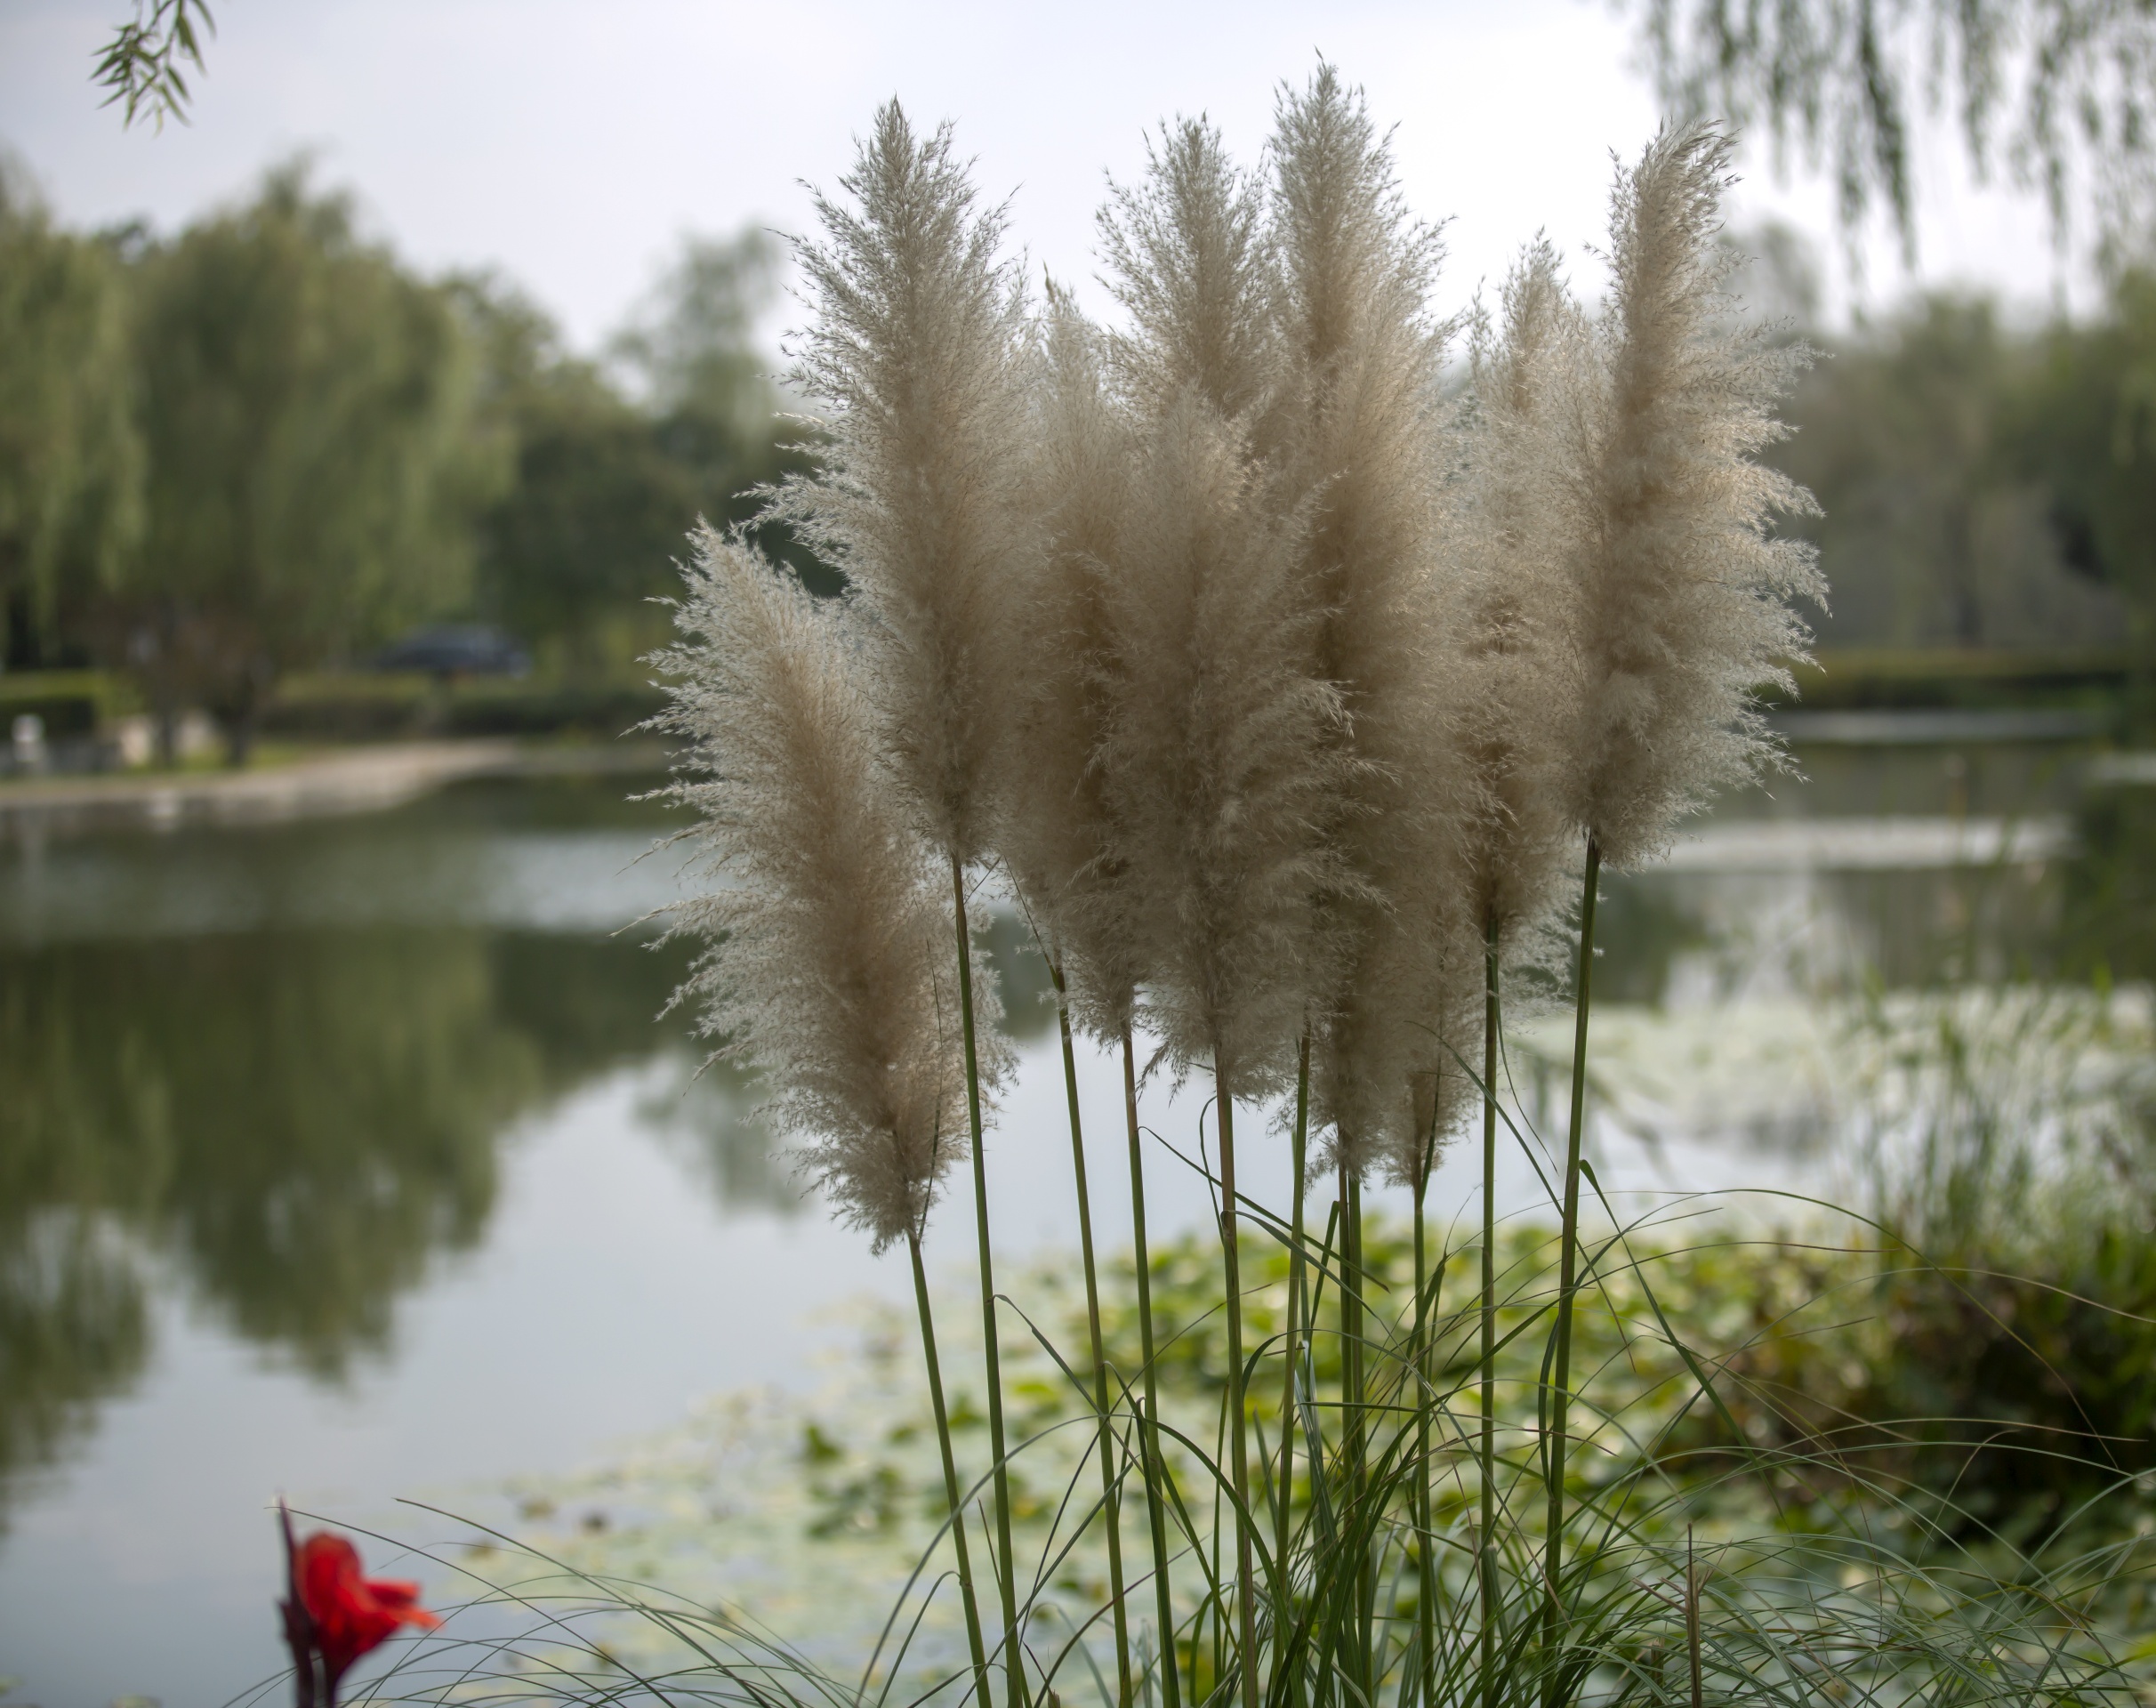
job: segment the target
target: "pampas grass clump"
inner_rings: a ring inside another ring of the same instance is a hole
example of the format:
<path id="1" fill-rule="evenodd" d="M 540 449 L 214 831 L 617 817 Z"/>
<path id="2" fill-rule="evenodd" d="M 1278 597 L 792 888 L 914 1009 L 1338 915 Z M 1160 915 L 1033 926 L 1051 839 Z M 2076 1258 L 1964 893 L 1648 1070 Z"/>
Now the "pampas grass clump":
<path id="1" fill-rule="evenodd" d="M 666 727 L 689 738 L 691 775 L 677 786 L 720 887 L 676 915 L 712 944 L 686 990 L 731 1053 L 769 1072 L 808 1174 L 880 1245 L 908 1240 L 981 1708 L 990 1682 L 920 1245 L 945 1168 L 969 1154 L 976 1195 L 1002 1656 L 1010 1708 L 1058 1700 L 1018 1599 L 982 1146 L 982 1100 L 1004 1063 L 978 1034 L 994 1005 L 971 969 L 969 885 L 992 872 L 1023 905 L 1058 990 L 1092 1366 L 1066 1372 L 1090 1410 L 1101 1488 L 1077 1524 L 1105 1530 L 1117 1704 L 1223 1692 L 1283 1704 L 1371 1699 L 1396 1664 L 1402 1704 L 1466 1699 L 1457 1667 L 1527 1680 L 1551 1708 L 1588 1667 L 1565 1467 L 1596 874 L 1652 858 L 1710 791 L 1777 762 L 1752 697 L 1805 644 L 1790 600 L 1822 592 L 1808 556 L 1769 525 L 1808 501 L 1755 459 L 1778 434 L 1772 402 L 1802 359 L 1729 316 L 1713 225 L 1730 145 L 1711 128 L 1666 130 L 1618 182 L 1610 309 L 1597 318 L 1572 300 L 1547 244 L 1529 248 L 1475 340 L 1465 395 L 1448 391 L 1436 232 L 1410 217 L 1364 98 L 1324 68 L 1282 96 L 1263 169 L 1244 172 L 1203 119 L 1162 126 L 1138 183 L 1111 187 L 1099 245 L 1120 326 L 1095 326 L 1061 286 L 1031 303 L 945 126 L 923 139 L 888 104 L 800 257 L 816 322 L 801 339 L 796 382 L 822 407 L 818 471 L 772 495 L 772 508 L 849 576 L 844 600 L 819 608 L 731 539 L 700 537 Z M 1503 970 L 1571 950 L 1563 897 L 1582 852 L 1573 1121 L 1561 1197 L 1560 1275 L 1537 1413 L 1547 1515 L 1533 1542 L 1498 1489 L 1495 1177 Z M 1135 1038 L 1142 1029 L 1176 1075 L 1206 1074 L 1214 1090 L 1227 1371 L 1210 1534 L 1168 1468 L 1156 1390 Z M 1436 1355 L 1444 1259 L 1427 1261 L 1421 1204 L 1438 1154 L 1480 1097 L 1484 1180 L 1477 1441 L 1460 1430 Z M 1105 1351 L 1074 1031 L 1122 1049 L 1142 1370 L 1113 1371 Z M 1266 1220 L 1290 1251 L 1284 1333 L 1244 1346 L 1236 1106 L 1292 1090 L 1292 1212 Z M 1414 1291 L 1397 1338 L 1365 1299 L 1359 1192 L 1378 1173 L 1414 1192 Z M 1476 1493 L 1468 1594 L 1451 1601 L 1434 1491 L 1442 1472 Z M 1315 1407 L 1313 1349 L 1325 1288 L 1338 1291 L 1340 1380 L 1334 1437 Z M 1337 1236 L 1304 1228 L 1310 1121 L 1344 1198 Z M 1122 1497 L 1142 1484 L 1153 1561 L 1143 1589 L 1122 1572 Z M 1404 1572 L 1413 1637 L 1388 1649 L 1380 1571 Z M 1180 1628 L 1171 1577 L 1204 1579 L 1201 1612 Z M 1277 1359 L 1275 1434 L 1251 1382 Z M 1150 1649 L 1134 1618 L 1141 1593 L 1155 1610 Z"/>

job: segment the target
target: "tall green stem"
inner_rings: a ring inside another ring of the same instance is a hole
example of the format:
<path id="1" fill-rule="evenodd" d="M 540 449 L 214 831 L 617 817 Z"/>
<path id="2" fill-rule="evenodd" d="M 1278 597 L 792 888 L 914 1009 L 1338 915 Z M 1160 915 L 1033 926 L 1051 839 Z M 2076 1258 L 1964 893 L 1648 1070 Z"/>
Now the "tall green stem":
<path id="1" fill-rule="evenodd" d="M 1366 1382 L 1361 1186 L 1360 1177 L 1342 1164 L 1341 1187 L 1344 1207 L 1341 1299 L 1342 1368 L 1345 1447 L 1348 1489 L 1343 1532 L 1351 1538 L 1362 1535 L 1361 1526 L 1367 1522 Z M 1369 1547 L 1358 1543 L 1355 1579 L 1356 1614 L 1351 1627 L 1360 1637 L 1354 1653 L 1345 1657 L 1357 1694 L 1365 1702 L 1374 1696 L 1371 1647 L 1373 1583 Z"/>
<path id="2" fill-rule="evenodd" d="M 1577 1284 L 1578 1217 L 1594 933 L 1600 858 L 1598 840 L 1589 835 L 1583 885 L 1566 1164 L 1563 1189 L 1559 1287 L 1549 1400 L 1544 1617 L 1545 1704 L 1555 1704 L 1560 1680 L 1554 1659 L 1561 1616 L 1559 1578 L 1563 1555 L 1564 1480 L 1567 1438 L 1571 1340 Z"/>
<path id="3" fill-rule="evenodd" d="M 1485 917 L 1485 989 L 1483 1077 L 1483 1218 L 1481 1261 L 1480 1481 L 1480 1543 L 1478 1559 L 1481 1595 L 1480 1645 L 1484 1708 L 1495 1708 L 1498 1595 L 1495 1523 L 1494 1400 L 1496 1329 L 1495 1188 L 1497 1112 L 1495 1093 L 1500 1011 L 1499 921 L 1493 911 Z"/>
<path id="4" fill-rule="evenodd" d="M 1146 1227 L 1141 1134 L 1138 1116 L 1133 1039 L 1128 1023 L 1121 1035 L 1124 1096 L 1131 1183 L 1134 1248 L 1142 1356 L 1145 1414 L 1141 1431 L 1148 1515 L 1151 1530 L 1164 1708 L 1179 1708 L 1180 1684 L 1169 1567 L 1169 1543 L 1163 1488 L 1166 1471 L 1159 1444 L 1157 1379 Z"/>
<path id="5" fill-rule="evenodd" d="M 1228 1344 L 1233 1490 L 1236 1503 L 1237 1594 L 1242 1688 L 1244 1708 L 1258 1708 L 1259 1689 L 1252 1550 L 1249 1518 L 1248 1425 L 1244 1392 L 1243 1331 L 1232 1090 L 1225 1076 L 1215 1070 L 1220 1137 L 1222 1208 L 1221 1215 Z"/>
<path id="6" fill-rule="evenodd" d="M 1118 1668 L 1119 1704 L 1127 1708 L 1133 1699 L 1119 1519 L 1120 1511 L 1107 1371 L 1103 1338 L 1087 1175 L 1073 1043 L 1063 971 L 1052 957 L 1048 963 L 1058 1002 L 1061 1047 L 1072 1140 L 1074 1170 L 1098 1418 L 1098 1449 L 1109 1564 L 1112 1618 Z"/>
<path id="7" fill-rule="evenodd" d="M 907 1237 L 924 1355 L 945 1485 L 947 1505 L 958 1565 L 959 1583 L 976 1682 L 977 1703 L 985 1708 L 991 1703 L 989 1675 L 970 1563 L 961 1496 L 953 1455 L 929 1298 L 918 1233 L 909 1228 Z"/>
<path id="8" fill-rule="evenodd" d="M 1420 1665 L 1420 1708 L 1436 1708 L 1435 1628 L 1436 1583 L 1433 1543 L 1430 1480 L 1430 1419 L 1432 1402 L 1428 1366 L 1429 1320 L 1435 1301 L 1431 1294 L 1426 1245 L 1426 1197 L 1435 1148 L 1437 1099 L 1434 1093 L 1431 1135 L 1418 1155 L 1413 1202 L 1413 1237 L 1416 1294 L 1412 1381 L 1416 1429 L 1416 1466 L 1413 1487 L 1413 1515 L 1417 1534 L 1418 1582 L 1417 1614 Z"/>
<path id="9" fill-rule="evenodd" d="M 994 1459 L 993 1481 L 996 1536 L 996 1572 L 1004 1625 L 1009 1708 L 1024 1708 L 1026 1701 L 1018 1619 L 1005 1432 L 1000 1377 L 1000 1353 L 990 1233 L 970 963 L 970 942 L 962 869 L 954 857 L 952 863 L 963 1048 L 968 1098 L 991 1447 Z"/>
<path id="10" fill-rule="evenodd" d="M 1293 1178 L 1289 1277 L 1283 1337 L 1284 1365 L 1283 1396 L 1281 1415 L 1282 1446 L 1275 1510 L 1276 1631 L 1286 1631 L 1290 1621 L 1291 1585 L 1287 1570 L 1293 1479 L 1294 1445 L 1299 1423 L 1296 1388 L 1299 1360 L 1299 1330 L 1303 1277 L 1308 1095 L 1309 1040 L 1307 1032 L 1299 1043 L 1295 1116 L 1291 1144 Z"/>

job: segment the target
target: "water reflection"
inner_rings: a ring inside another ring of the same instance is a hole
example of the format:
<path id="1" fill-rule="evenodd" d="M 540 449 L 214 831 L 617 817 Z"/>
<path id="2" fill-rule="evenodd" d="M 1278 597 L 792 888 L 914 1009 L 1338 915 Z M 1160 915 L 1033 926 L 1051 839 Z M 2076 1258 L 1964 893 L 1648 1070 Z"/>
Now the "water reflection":
<path id="1" fill-rule="evenodd" d="M 728 1207 L 761 1209 L 788 1217 L 806 1208 L 804 1189 L 776 1148 L 774 1136 L 755 1113 L 766 1092 L 762 1080 L 723 1062 L 703 1063 L 685 1050 L 679 1074 L 646 1099 L 638 1112 L 643 1123 L 667 1140 L 688 1173 Z"/>
<path id="2" fill-rule="evenodd" d="M 4 1530 L 14 1488 L 25 1474 L 54 1462 L 69 1441 L 91 1426 L 99 1403 L 130 1388 L 144 1368 L 149 1349 L 145 1281 L 133 1255 L 99 1217 L 62 1209 L 10 1218 L 0 1229 L 0 1530 Z"/>
<path id="3" fill-rule="evenodd" d="M 0 1520 L 24 1476 L 55 1461 L 94 1419 L 98 1401 L 128 1390 L 150 1355 L 150 1293 L 176 1281 L 193 1305 L 270 1359 L 330 1385 L 393 1353 L 398 1302 L 484 1237 L 497 1196 L 501 1146 L 519 1123 L 616 1066 L 673 1058 L 642 1113 L 725 1205 L 796 1213 L 803 1194 L 755 1113 L 761 1088 L 722 1064 L 704 1070 L 686 1016 L 655 1025 L 692 951 L 641 938 L 490 928 L 507 904 L 488 874 L 553 862 L 552 889 L 519 915 L 552 924 L 565 911 L 627 920 L 654 880 L 631 864 L 651 838 L 650 820 L 495 788 L 359 825 L 294 826 L 270 835 L 117 840 L 34 850 L 0 877 L 12 931 L 0 934 Z M 983 932 L 1015 1035 L 1052 1027 L 1045 971 L 1018 920 L 996 914 Z"/>
<path id="4" fill-rule="evenodd" d="M 128 1383 L 145 1358 L 143 1291 L 152 1266 L 178 1276 L 191 1299 L 245 1341 L 326 1382 L 390 1349 L 397 1301 L 481 1236 L 496 1196 L 498 1141 L 518 1121 L 612 1064 L 654 1051 L 654 1018 L 680 972 L 683 956 L 629 943 L 452 929 L 406 928 L 76 943 L 0 949 L 0 1106 L 9 1109 L 9 1140 L 0 1152 L 0 1484 L 52 1458 L 89 1416 L 90 1402 Z"/>
<path id="5" fill-rule="evenodd" d="M 1803 871 L 1779 873 L 1649 872 L 1610 877 L 1597 931 L 1606 957 L 1597 976 L 1597 995 L 1613 1001 L 1685 1005 L 1762 995 L 1846 994 L 1874 982 L 1898 989 L 1970 981 L 1992 983 L 2058 975 L 2076 963 L 2064 916 L 2086 860 L 2010 861 L 1948 869 Z M 2119 896 L 2089 911 L 2089 928 L 2109 929 Z M 2128 862 L 2152 851 L 2144 832 L 2143 840 L 2113 858 Z"/>
<path id="6" fill-rule="evenodd" d="M 687 1016 L 654 1025 L 689 952 L 606 933 L 673 891 L 673 869 L 636 858 L 667 826 L 654 808 L 623 805 L 618 780 L 587 787 L 483 785 L 374 818 L 253 832 L 97 839 L 0 852 L 0 1524 L 29 1475 L 65 1455 L 107 1402 L 138 1383 L 154 1351 L 155 1301 L 173 1290 L 257 1354 L 333 1386 L 394 1352 L 400 1305 L 483 1239 L 497 1205 L 504 1148 L 521 1124 L 615 1068 L 667 1059 L 648 1079 L 639 1116 L 722 1204 L 798 1214 L 801 1190 L 753 1115 L 759 1086 L 722 1067 L 703 1073 Z M 1732 802 L 1731 817 L 2053 814 L 2070 823 L 2077 856 L 1950 870 L 1680 871 L 1611 879 L 1602 921 L 1598 992 L 1613 1003 L 1718 1007 L 1745 998 L 2036 976 L 2156 978 L 2156 788 L 2087 788 L 2057 753 L 1807 753 L 1813 782 Z M 1053 1036 L 1046 974 L 1017 917 L 994 914 L 984 933 L 1012 1034 L 1025 1041 Z"/>
<path id="7" fill-rule="evenodd" d="M 1803 776 L 1734 795 L 1715 809 L 1713 826 L 1800 819 L 1814 826 L 1927 825 L 1968 834 L 1978 853 L 1966 864 L 1794 858 L 1781 870 L 1657 869 L 1608 877 L 1597 934 L 1605 949 L 1597 993 L 1612 1001 L 1686 1006 L 1749 995 L 1834 995 L 1871 985 L 1903 988 L 2092 976 L 2100 969 L 2119 981 L 2156 977 L 2156 777 L 2107 784 L 2091 750 L 2063 744 L 1814 746 L 1798 750 Z M 2022 858 L 2021 849 L 2046 843 L 2065 851 L 2047 858 Z M 2008 852 L 1991 858 L 1983 832 L 1999 834 Z"/>

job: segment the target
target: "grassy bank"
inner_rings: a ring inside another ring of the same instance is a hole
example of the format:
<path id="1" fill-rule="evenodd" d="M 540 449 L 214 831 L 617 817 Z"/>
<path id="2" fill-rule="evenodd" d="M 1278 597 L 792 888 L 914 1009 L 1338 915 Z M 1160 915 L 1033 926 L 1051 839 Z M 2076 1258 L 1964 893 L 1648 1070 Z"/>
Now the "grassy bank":
<path id="1" fill-rule="evenodd" d="M 2125 649 L 1866 649 L 1821 652 L 1814 661 L 1794 669 L 1797 696 L 1787 703 L 1811 710 L 1992 710 L 2055 709 L 2115 714 L 2125 705 L 2135 667 L 2133 655 Z"/>
<path id="2" fill-rule="evenodd" d="M 573 735 L 607 739 L 654 715 L 664 702 L 645 670 L 632 669 L 598 676 L 479 677 L 446 681 L 422 673 L 329 670 L 296 675 L 283 682 L 263 721 L 266 733 L 290 740 L 343 742 L 439 735 Z M 1798 705 L 1807 710 L 2066 709 L 2115 714 L 2126 703 L 2132 662 L 2126 650 L 1865 650 L 1828 652 L 1797 671 Z M 0 673 L 0 722 L 27 712 L 40 716 L 53 738 L 87 736 L 147 709 L 141 694 L 122 673 L 84 670 Z"/>
<path id="3" fill-rule="evenodd" d="M 479 677 L 445 681 L 418 673 L 326 672 L 287 678 L 265 713 L 261 727 L 270 743 L 318 745 L 446 736 L 558 736 L 610 740 L 649 718 L 664 702 L 643 673 L 630 672 L 589 678 Z M 0 733 L 20 714 L 39 717 L 48 740 L 65 741 L 113 735 L 123 720 L 145 714 L 149 707 L 128 678 L 117 672 L 71 671 L 0 673 Z"/>

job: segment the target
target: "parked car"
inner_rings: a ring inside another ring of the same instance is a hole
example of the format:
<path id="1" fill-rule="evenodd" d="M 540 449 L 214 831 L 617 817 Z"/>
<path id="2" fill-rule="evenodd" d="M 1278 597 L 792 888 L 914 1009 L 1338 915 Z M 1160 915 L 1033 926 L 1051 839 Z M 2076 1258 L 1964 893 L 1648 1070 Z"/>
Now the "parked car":
<path id="1" fill-rule="evenodd" d="M 444 677 L 476 674 L 525 675 L 532 664 L 527 651 L 510 635 L 488 624 L 444 624 L 417 629 L 379 651 L 374 661 L 374 668 L 386 672 L 423 672 Z"/>

